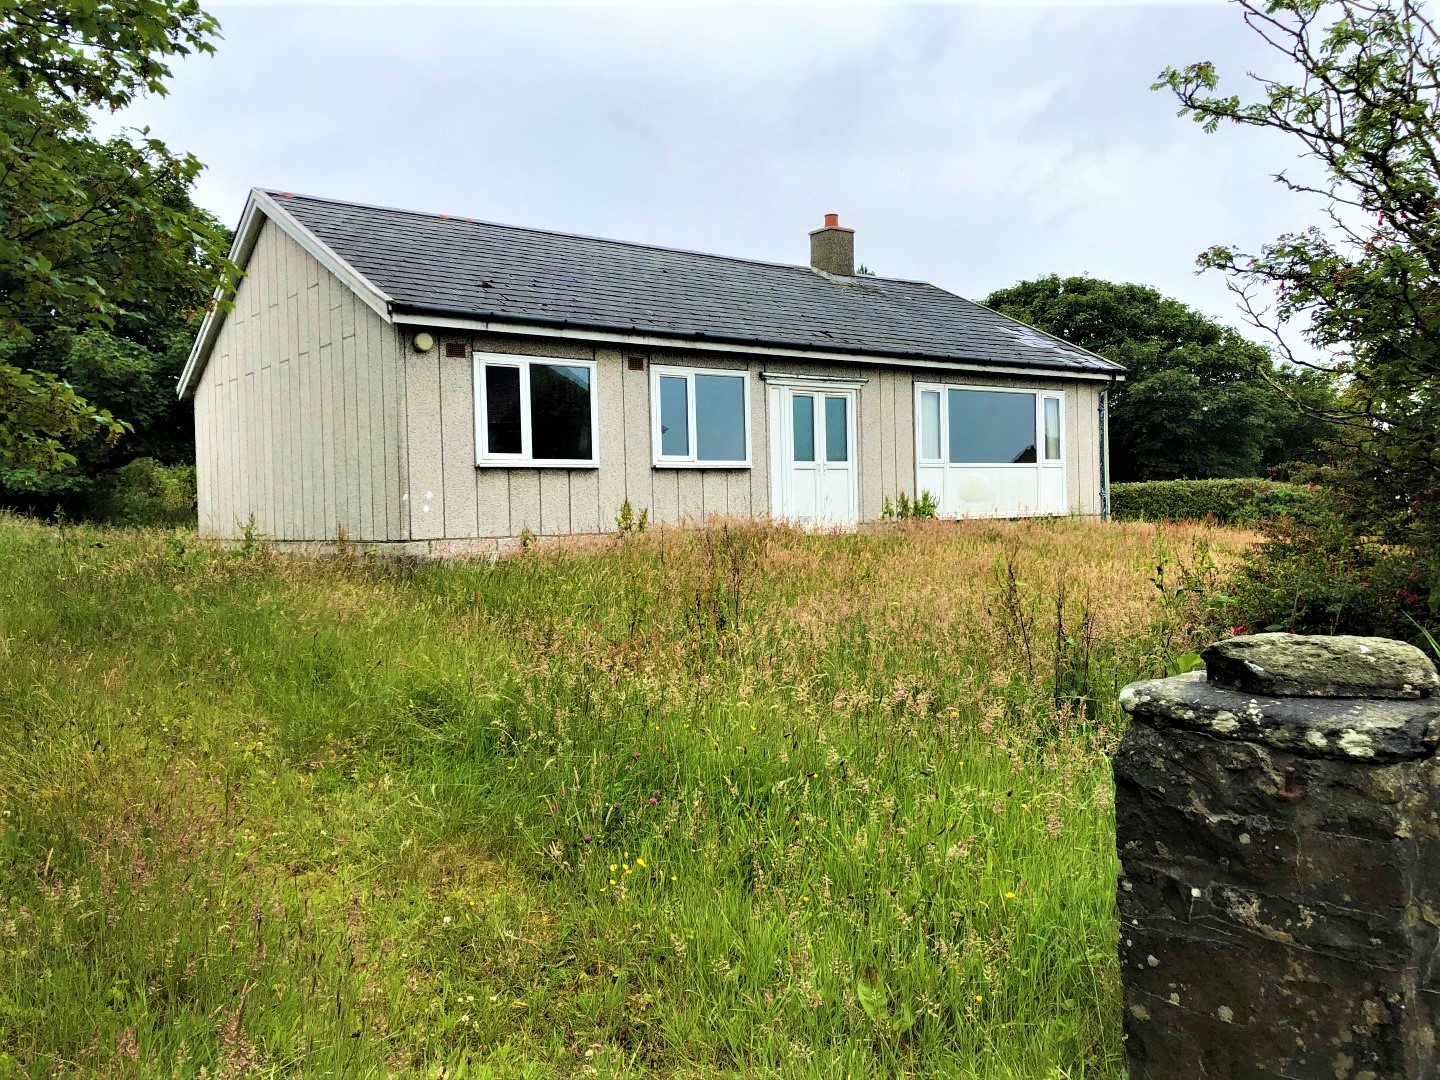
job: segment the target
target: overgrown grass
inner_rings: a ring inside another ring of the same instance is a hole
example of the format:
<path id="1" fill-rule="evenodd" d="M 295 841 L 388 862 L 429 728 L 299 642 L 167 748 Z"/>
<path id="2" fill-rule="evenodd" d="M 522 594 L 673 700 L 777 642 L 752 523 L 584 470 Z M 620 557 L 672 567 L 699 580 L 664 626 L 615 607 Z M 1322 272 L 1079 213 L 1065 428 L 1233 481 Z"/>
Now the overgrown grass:
<path id="1" fill-rule="evenodd" d="M 818 536 L 759 526 L 639 536 L 566 552 L 531 552 L 500 562 L 409 568 L 213 551 L 178 533 L 47 527 L 0 517 L 0 1075 L 432 1075 L 1118 1077 L 1121 1072 L 1109 754 L 1118 738 L 1117 688 L 1190 650 L 1209 577 L 1249 538 L 1198 527 L 920 523 L 864 535 Z"/>

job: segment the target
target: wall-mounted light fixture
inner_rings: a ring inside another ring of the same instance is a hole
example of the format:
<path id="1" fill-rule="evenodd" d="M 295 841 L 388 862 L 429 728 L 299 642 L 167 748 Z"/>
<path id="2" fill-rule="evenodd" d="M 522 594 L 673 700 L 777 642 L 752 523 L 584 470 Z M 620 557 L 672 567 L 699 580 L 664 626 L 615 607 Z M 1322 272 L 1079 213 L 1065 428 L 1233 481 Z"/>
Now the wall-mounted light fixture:
<path id="1" fill-rule="evenodd" d="M 426 353 L 432 350 L 435 345 L 435 338 L 430 334 L 425 332 L 415 333 L 412 342 L 413 348 L 418 353 Z"/>

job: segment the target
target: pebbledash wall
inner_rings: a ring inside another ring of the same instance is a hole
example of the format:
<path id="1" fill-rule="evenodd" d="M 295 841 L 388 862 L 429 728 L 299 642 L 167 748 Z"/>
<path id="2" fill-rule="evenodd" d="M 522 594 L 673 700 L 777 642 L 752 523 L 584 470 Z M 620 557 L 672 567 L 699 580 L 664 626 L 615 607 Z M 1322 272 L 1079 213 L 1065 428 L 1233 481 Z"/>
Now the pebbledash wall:
<path id="1" fill-rule="evenodd" d="M 1063 390 L 1068 512 L 1091 516 L 1100 513 L 1099 401 L 1104 382 L 848 363 L 828 364 L 679 348 L 631 348 L 560 338 L 434 331 L 435 347 L 425 354 L 412 350 L 414 328 L 387 323 L 283 231 L 266 221 L 195 393 L 199 526 L 204 535 L 236 540 L 249 528 L 269 541 L 314 547 L 344 538 L 420 555 L 502 551 L 527 530 L 538 537 L 613 531 L 615 514 L 625 499 L 656 523 L 698 522 L 713 515 L 763 518 L 770 510 L 769 445 L 763 373 L 861 378 L 856 411 L 859 516 L 862 521 L 878 520 L 885 499 L 915 493 L 914 382 Z M 599 464 L 589 468 L 476 468 L 473 350 L 596 361 Z M 650 368 L 651 362 L 750 371 L 751 468 L 744 469 L 656 468 L 651 455 Z M 449 343 L 464 343 L 463 357 L 447 357 Z M 630 370 L 630 359 L 643 357 L 645 370 Z"/>

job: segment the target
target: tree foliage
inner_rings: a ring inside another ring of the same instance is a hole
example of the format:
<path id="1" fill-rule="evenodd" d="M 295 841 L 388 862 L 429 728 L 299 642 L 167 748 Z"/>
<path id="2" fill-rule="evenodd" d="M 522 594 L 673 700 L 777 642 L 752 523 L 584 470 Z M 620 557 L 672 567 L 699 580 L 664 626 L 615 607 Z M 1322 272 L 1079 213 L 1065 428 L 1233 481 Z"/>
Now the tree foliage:
<path id="1" fill-rule="evenodd" d="M 1318 460 L 1318 445 L 1329 429 L 1326 420 L 1316 414 L 1333 407 L 1334 395 L 1328 375 L 1273 361 L 1268 350 L 1152 288 L 1082 277 L 1062 278 L 1052 275 L 996 291 L 984 300 L 987 306 L 1127 366 L 1130 375 L 1112 392 L 1111 433 L 1111 473 L 1116 482 L 1262 476 L 1281 464 Z M 1292 398 L 1301 398 L 1314 406 L 1310 413 L 1294 408 Z"/>
<path id="2" fill-rule="evenodd" d="M 218 23 L 193 0 L 5 0 L 0 5 L 0 63 L 14 91 L 45 100 L 60 100 L 118 109 L 130 103 L 139 92 L 166 93 L 164 80 L 171 75 L 166 58 L 196 52 L 214 52 L 209 38 L 218 31 Z"/>
<path id="3" fill-rule="evenodd" d="M 1285 566 L 1301 575 L 1331 552 L 1329 578 L 1346 573 L 1345 587 L 1399 578 L 1407 584 L 1392 595 L 1371 595 L 1370 604 L 1409 605 L 1428 592 L 1432 612 L 1440 595 L 1436 541 L 1440 538 L 1440 180 L 1440 39 L 1423 8 L 1406 0 L 1238 0 L 1246 23 L 1276 51 L 1278 77 L 1254 77 L 1254 98 L 1221 92 L 1219 73 L 1209 61 L 1164 71 L 1156 87 L 1174 92 L 1182 111 L 1212 132 L 1229 123 L 1269 130 L 1287 138 L 1319 178 L 1277 176 L 1288 189 L 1315 201 L 1318 223 L 1307 231 L 1281 236 L 1253 253 L 1218 245 L 1200 256 L 1200 264 L 1227 272 L 1242 309 L 1255 325 L 1271 333 L 1282 351 L 1295 331 L 1345 376 L 1347 413 L 1335 444 L 1336 465 L 1324 473 L 1341 527 L 1316 535 L 1279 537 L 1270 550 L 1275 562 L 1253 568 L 1272 587 Z M 1315 624 L 1304 595 L 1336 590 L 1296 578 L 1289 626 Z M 1404 574 L 1375 572 L 1375 559 L 1399 560 L 1410 568 Z M 1355 598 L 1348 592 L 1342 604 L 1356 611 Z"/>
<path id="4" fill-rule="evenodd" d="M 121 311 L 110 328 L 64 326 L 41 332 L 15 356 L 16 363 L 35 375 L 61 381 L 93 407 L 102 407 L 126 419 L 133 429 L 118 441 L 99 438 L 70 440 L 71 464 L 61 469 L 18 463 L 25 455 L 0 455 L 0 504 L 44 514 L 61 507 L 72 517 L 92 516 L 108 475 L 136 458 L 147 458 L 164 465 L 182 465 L 193 461 L 193 426 L 188 403 L 177 400 L 175 387 L 195 333 L 194 298 L 177 297 L 171 310 Z"/>
<path id="5" fill-rule="evenodd" d="M 27 467 L 37 472 L 56 470 L 66 461 L 64 446 L 92 438 L 99 432 L 106 432 L 106 443 L 111 445 L 118 435 L 116 422 L 108 414 L 92 410 L 70 385 L 53 375 L 27 370 L 8 364 L 0 364 L 0 459 L 26 463 Z"/>
<path id="6" fill-rule="evenodd" d="M 193 206 L 188 192 L 201 167 L 194 156 L 174 153 L 144 130 L 102 139 L 94 135 L 93 110 L 120 109 L 141 93 L 164 93 L 170 58 L 210 50 L 217 24 L 191 0 L 0 0 L 0 305 L 0 451 L 10 467 L 45 473 L 74 463 L 73 447 L 97 433 L 112 441 L 133 426 L 89 402 L 58 372 L 27 369 L 26 357 L 41 341 L 112 332 L 125 313 L 171 311 L 182 302 L 196 312 L 211 293 L 219 270 L 234 272 L 224 258 L 225 233 Z"/>

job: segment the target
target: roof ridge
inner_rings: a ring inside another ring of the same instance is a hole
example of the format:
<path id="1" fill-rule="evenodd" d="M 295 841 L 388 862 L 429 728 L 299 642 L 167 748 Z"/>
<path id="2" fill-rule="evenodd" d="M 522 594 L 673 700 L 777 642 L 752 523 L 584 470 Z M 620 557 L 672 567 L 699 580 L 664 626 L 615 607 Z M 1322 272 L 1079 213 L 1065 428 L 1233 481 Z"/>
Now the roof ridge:
<path id="1" fill-rule="evenodd" d="M 813 273 L 813 268 L 807 265 L 786 263 L 641 242 L 506 223 L 452 214 L 429 212 L 398 207 L 266 188 L 261 188 L 264 193 L 278 200 L 296 199 L 358 209 L 379 211 L 434 220 L 440 220 L 570 239 L 583 240 L 645 250 L 693 256 L 771 268 Z M 931 282 L 878 275 L 856 275 L 857 278 L 940 288 Z"/>

